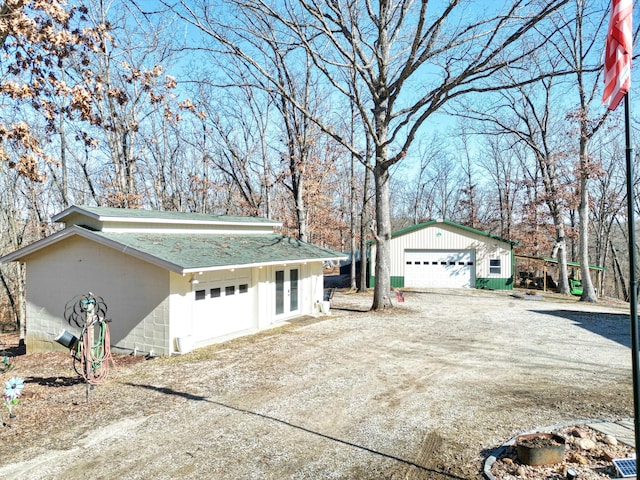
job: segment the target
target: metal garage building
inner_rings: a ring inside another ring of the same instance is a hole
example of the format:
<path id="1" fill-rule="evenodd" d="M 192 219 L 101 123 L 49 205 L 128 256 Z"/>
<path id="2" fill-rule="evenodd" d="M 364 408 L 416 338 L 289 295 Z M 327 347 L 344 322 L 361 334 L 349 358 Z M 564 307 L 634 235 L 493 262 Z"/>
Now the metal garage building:
<path id="1" fill-rule="evenodd" d="M 440 221 L 434 220 L 393 232 L 391 242 L 391 286 L 397 288 L 467 288 L 512 289 L 514 276 L 514 255 L 513 248 L 517 243 L 468 227 L 444 220 Z M 371 254 L 371 285 L 375 280 L 375 244 L 373 244 Z"/>

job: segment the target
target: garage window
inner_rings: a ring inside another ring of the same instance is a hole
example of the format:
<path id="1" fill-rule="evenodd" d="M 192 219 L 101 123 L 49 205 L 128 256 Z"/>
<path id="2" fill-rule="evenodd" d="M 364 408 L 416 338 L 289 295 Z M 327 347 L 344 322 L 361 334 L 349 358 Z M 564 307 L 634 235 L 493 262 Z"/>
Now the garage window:
<path id="1" fill-rule="evenodd" d="M 248 284 L 243 284 L 239 285 L 239 292 L 240 294 L 249 292 L 248 291 Z"/>
<path id="2" fill-rule="evenodd" d="M 490 259 L 490 266 L 489 273 L 491 274 L 500 275 L 501 273 L 501 260 L 499 259 Z"/>
<path id="3" fill-rule="evenodd" d="M 227 296 L 234 295 L 235 293 L 235 286 L 226 286 L 225 289 L 225 295 Z"/>
<path id="4" fill-rule="evenodd" d="M 204 300 L 206 297 L 206 290 L 199 290 L 195 291 L 195 300 Z"/>
<path id="5" fill-rule="evenodd" d="M 221 289 L 219 288 L 214 288 L 210 289 L 210 297 L 213 298 L 217 298 L 221 296 Z"/>

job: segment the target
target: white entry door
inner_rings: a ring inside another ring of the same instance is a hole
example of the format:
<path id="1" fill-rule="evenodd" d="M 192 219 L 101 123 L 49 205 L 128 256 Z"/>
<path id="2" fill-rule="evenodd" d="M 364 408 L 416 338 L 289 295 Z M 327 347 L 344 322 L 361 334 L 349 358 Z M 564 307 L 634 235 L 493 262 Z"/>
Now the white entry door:
<path id="1" fill-rule="evenodd" d="M 283 268 L 275 271 L 275 317 L 284 317 L 299 311 L 300 307 L 299 303 L 300 293 L 300 270 L 297 268 Z"/>

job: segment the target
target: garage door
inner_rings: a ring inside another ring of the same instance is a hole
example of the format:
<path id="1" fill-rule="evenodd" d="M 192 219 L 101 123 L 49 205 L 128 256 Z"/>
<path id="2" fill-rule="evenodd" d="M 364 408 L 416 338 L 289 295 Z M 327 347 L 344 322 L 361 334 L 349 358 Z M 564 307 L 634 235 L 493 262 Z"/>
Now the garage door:
<path id="1" fill-rule="evenodd" d="M 196 341 L 204 341 L 228 335 L 256 327 L 256 320 L 253 315 L 253 300 L 252 291 L 250 287 L 249 278 L 243 279 L 242 278 L 223 282 L 205 283 L 194 286 L 193 335 Z"/>
<path id="2" fill-rule="evenodd" d="M 461 288 L 474 286 L 475 264 L 474 252 L 466 250 L 462 251 L 405 250 L 405 286 L 410 287 L 445 288 Z"/>

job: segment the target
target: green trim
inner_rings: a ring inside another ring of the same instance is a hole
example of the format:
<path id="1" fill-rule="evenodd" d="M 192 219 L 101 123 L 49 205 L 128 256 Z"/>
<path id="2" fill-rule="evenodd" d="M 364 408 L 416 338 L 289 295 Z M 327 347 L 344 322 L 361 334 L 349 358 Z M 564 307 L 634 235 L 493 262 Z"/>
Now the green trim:
<path id="1" fill-rule="evenodd" d="M 589 268 L 591 270 L 605 271 L 607 270 L 605 267 L 593 265 L 590 265 Z M 578 268 L 582 265 L 579 264 L 581 263 L 568 261 L 566 262 L 568 267 L 574 267 Z M 542 259 L 547 262 L 554 263 L 558 263 L 558 259 L 543 257 Z"/>
<path id="2" fill-rule="evenodd" d="M 516 260 L 523 260 L 542 261 L 555 264 L 558 264 L 558 260 L 554 258 L 546 257 L 537 257 L 526 255 L 515 255 Z M 589 268 L 591 270 L 601 271 L 605 271 L 608 269 L 605 267 L 594 265 L 590 265 Z M 570 267 L 579 268 L 581 265 L 577 262 L 567 261 L 567 266 Z"/>
<path id="3" fill-rule="evenodd" d="M 501 290 L 513 290 L 513 277 L 509 277 L 507 278 L 476 278 L 476 289 Z"/>
<path id="4" fill-rule="evenodd" d="M 510 244 L 512 246 L 519 246 L 518 242 L 513 241 L 478 230 L 470 227 L 446 220 L 430 220 L 430 221 L 407 227 L 396 231 L 391 234 L 392 239 L 424 228 L 438 224 L 442 224 L 459 229 L 488 238 Z M 367 243 L 375 244 L 376 240 L 371 240 Z"/>
<path id="5" fill-rule="evenodd" d="M 404 277 L 402 276 L 391 276 L 390 279 L 390 286 L 393 288 L 404 288 Z M 369 283 L 368 287 L 371 288 L 375 287 L 375 276 L 371 275 L 369 277 Z"/>
<path id="6" fill-rule="evenodd" d="M 513 290 L 513 277 L 509 277 L 507 278 L 476 278 L 475 283 L 475 289 L 501 290 Z M 392 288 L 404 288 L 404 277 L 400 276 L 390 276 L 390 283 Z M 369 276 L 369 287 L 375 287 L 375 276 Z"/>

